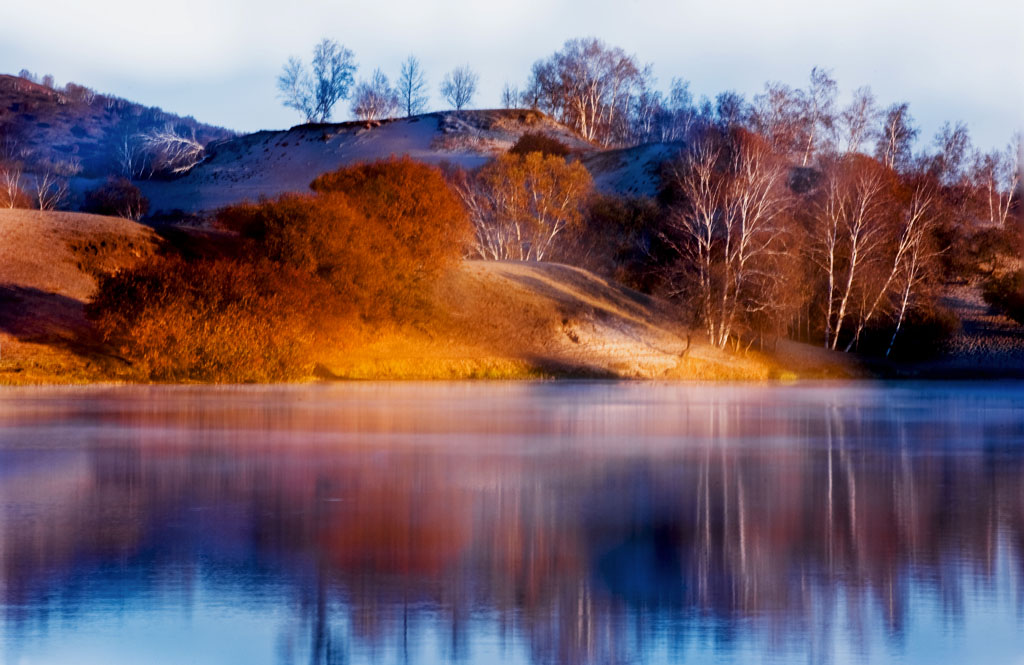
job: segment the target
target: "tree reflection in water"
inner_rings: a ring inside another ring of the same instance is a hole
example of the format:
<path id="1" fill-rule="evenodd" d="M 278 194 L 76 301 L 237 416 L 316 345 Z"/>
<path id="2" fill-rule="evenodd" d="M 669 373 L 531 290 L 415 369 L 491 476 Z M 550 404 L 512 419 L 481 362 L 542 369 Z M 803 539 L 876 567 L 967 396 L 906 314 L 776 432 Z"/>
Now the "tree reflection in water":
<path id="1" fill-rule="evenodd" d="M 616 663 L 707 655 L 772 654 L 814 662 L 903 650 L 916 614 L 939 613 L 935 620 L 961 626 L 974 606 L 1024 616 L 1024 413 L 1018 388 L 776 388 L 580 385 L 454 384 L 244 390 L 164 389 L 8 394 L 0 399 L 0 576 L 7 646 L 47 641 L 51 624 L 131 606 L 194 607 L 198 595 L 238 609 L 265 608 L 264 629 L 278 636 L 269 663 L 405 662 L 520 659 L 540 663 Z M 1023 648 L 1019 636 L 1006 635 L 1002 648 Z"/>

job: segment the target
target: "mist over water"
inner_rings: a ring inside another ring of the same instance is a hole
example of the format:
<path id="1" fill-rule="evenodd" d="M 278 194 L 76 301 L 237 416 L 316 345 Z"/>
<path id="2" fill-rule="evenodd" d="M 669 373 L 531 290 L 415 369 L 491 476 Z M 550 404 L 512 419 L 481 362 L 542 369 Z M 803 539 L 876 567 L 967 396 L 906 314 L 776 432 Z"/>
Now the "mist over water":
<path id="1" fill-rule="evenodd" d="M 791 663 L 1022 663 L 1024 653 L 1024 386 L 992 384 L 745 386 L 591 383 L 358 384 L 248 388 L 176 387 L 9 390 L 0 393 L 0 663 Z"/>

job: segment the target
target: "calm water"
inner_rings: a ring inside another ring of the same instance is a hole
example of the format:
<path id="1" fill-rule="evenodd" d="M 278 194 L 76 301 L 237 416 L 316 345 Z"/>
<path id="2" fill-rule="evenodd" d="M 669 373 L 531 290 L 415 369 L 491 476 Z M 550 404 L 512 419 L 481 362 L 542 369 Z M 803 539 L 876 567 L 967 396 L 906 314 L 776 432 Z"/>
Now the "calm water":
<path id="1" fill-rule="evenodd" d="M 149 388 L 0 391 L 0 662 L 13 664 L 372 663 L 1024 663 L 1024 386 L 951 385 L 757 387 L 595 383 L 366 384 L 283 388 Z"/>

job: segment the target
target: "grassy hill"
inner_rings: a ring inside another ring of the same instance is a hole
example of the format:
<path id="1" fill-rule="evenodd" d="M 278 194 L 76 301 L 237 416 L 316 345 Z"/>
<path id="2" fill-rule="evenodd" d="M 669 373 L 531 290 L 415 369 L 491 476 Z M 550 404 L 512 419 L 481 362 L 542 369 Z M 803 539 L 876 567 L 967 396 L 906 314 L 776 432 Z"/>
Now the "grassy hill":
<path id="1" fill-rule="evenodd" d="M 729 354 L 692 340 L 677 311 L 662 301 L 632 290 L 575 267 L 551 263 L 467 261 L 438 284 L 435 299 L 437 312 L 430 330 L 384 331 L 372 342 L 325 363 L 325 370 L 338 378 L 391 378 L 414 379 L 491 377 L 496 378 L 553 377 L 764 380 L 785 374 L 774 361 L 758 353 Z"/>

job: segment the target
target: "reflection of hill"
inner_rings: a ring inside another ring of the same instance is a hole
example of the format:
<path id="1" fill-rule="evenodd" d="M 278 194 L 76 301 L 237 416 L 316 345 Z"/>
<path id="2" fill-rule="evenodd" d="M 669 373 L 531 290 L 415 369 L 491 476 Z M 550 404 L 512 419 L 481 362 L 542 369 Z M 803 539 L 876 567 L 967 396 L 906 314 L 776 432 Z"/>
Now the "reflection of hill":
<path id="1" fill-rule="evenodd" d="M 405 384 L 302 391 L 164 391 L 156 402 L 146 390 L 60 402 L 66 410 L 46 416 L 26 408 L 0 410 L 0 425 L 9 428 L 31 421 L 18 443 L 29 451 L 68 424 L 78 423 L 78 438 L 58 441 L 64 481 L 47 484 L 29 466 L 4 466 L 0 495 L 11 508 L 0 517 L 4 601 L 31 611 L 31 599 L 116 560 L 131 577 L 141 571 L 204 569 L 214 582 L 249 592 L 271 580 L 298 601 L 309 650 L 326 652 L 331 644 L 395 645 L 436 624 L 457 643 L 475 612 L 486 612 L 527 641 L 536 662 L 577 663 L 634 660 L 649 645 L 665 639 L 687 643 L 707 625 L 719 626 L 716 641 L 744 628 L 769 648 L 811 650 L 799 637 L 860 630 L 877 613 L 886 633 L 898 637 L 906 628 L 916 589 L 937 593 L 950 615 L 961 613 L 970 580 L 995 580 L 997 558 L 1009 554 L 1019 570 L 1024 542 L 1024 451 L 1015 448 L 1020 423 L 978 419 L 952 390 L 929 401 L 901 403 L 847 390 L 840 401 L 822 393 L 673 387 L 652 400 L 599 385 L 581 385 L 572 398 L 544 386 L 413 386 Z M 19 507 L 44 504 L 50 538 L 25 527 Z"/>

